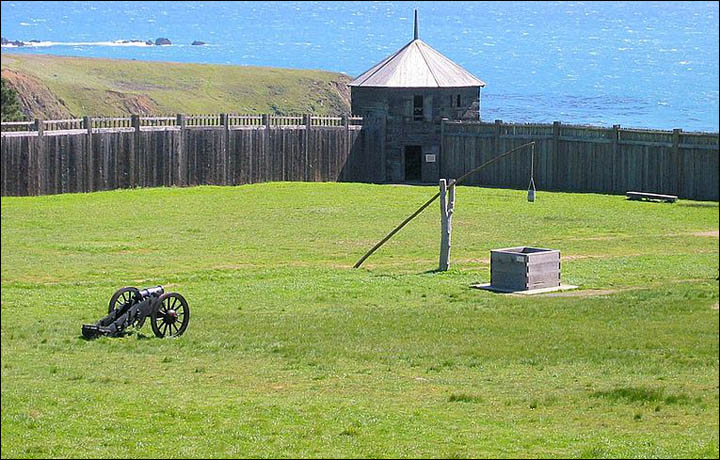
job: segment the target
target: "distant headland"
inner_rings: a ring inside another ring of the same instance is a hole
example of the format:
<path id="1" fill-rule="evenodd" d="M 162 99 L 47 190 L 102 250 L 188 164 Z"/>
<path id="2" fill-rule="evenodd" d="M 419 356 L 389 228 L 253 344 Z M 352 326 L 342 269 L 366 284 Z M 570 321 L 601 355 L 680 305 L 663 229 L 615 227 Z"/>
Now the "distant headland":
<path id="1" fill-rule="evenodd" d="M 197 113 L 225 112 L 286 114 L 313 113 L 320 115 L 342 115 L 350 112 L 349 76 L 335 72 L 261 67 L 161 62 L 151 61 L 69 57 L 38 54 L 2 53 L 2 73 L 6 85 L 18 92 L 21 109 L 27 118 L 60 119 L 84 116 L 122 116 L 130 114 Z"/>

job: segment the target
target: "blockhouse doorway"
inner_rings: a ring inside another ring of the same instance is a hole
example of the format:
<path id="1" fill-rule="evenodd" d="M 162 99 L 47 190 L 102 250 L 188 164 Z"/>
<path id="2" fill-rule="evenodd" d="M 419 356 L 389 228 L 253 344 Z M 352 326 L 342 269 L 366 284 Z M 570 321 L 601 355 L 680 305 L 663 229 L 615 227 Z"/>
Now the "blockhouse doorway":
<path id="1" fill-rule="evenodd" d="M 406 145 L 404 154 L 405 172 L 405 182 L 420 182 L 422 179 L 422 148 L 418 145 Z"/>

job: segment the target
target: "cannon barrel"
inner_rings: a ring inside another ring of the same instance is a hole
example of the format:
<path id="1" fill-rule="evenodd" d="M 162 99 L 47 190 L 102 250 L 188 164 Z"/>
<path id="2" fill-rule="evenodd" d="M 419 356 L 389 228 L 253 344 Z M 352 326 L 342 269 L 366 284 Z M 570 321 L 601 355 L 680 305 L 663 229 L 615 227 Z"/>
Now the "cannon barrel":
<path id="1" fill-rule="evenodd" d="M 139 291 L 140 296 L 144 299 L 150 296 L 154 296 L 156 297 L 161 295 L 165 292 L 163 286 L 159 285 L 158 286 L 144 289 Z"/>

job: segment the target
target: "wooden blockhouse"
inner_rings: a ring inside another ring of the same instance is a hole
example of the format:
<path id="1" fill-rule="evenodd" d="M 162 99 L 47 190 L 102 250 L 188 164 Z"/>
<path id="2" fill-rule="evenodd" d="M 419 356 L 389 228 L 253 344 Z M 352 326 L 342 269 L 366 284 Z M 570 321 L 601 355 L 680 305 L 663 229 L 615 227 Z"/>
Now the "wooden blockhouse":
<path id="1" fill-rule="evenodd" d="M 479 120 L 481 88 L 486 84 L 418 38 L 417 10 L 415 11 L 414 38 L 401 49 L 360 75 L 350 83 L 352 113 L 363 116 L 366 122 L 385 134 L 382 142 L 385 181 L 390 183 L 407 182 L 437 182 L 440 177 L 439 164 L 442 119 L 457 120 Z"/>

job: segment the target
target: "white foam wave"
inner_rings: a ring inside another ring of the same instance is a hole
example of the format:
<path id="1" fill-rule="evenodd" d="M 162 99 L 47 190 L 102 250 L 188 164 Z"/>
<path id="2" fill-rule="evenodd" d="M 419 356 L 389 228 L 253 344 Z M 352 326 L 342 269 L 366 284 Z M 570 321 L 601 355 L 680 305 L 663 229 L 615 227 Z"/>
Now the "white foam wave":
<path id="1" fill-rule="evenodd" d="M 102 46 L 125 47 L 139 47 L 162 46 L 170 46 L 168 45 L 160 45 L 148 44 L 144 41 L 117 40 L 115 41 L 83 42 L 66 42 L 44 41 L 23 42 L 23 46 L 18 46 L 14 44 L 10 43 L 2 45 L 3 48 L 30 48 L 41 47 L 64 46 L 72 47 L 85 46 Z"/>

